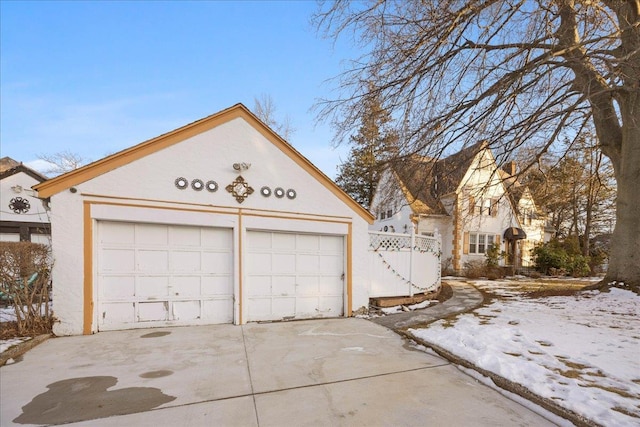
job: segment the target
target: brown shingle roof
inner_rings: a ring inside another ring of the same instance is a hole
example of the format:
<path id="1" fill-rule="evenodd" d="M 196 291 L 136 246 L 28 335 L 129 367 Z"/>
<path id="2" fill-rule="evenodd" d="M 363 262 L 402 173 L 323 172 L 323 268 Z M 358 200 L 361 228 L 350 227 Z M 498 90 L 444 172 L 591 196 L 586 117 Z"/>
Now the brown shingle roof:
<path id="1" fill-rule="evenodd" d="M 476 155 L 486 147 L 486 142 L 479 142 L 443 159 L 437 160 L 414 155 L 410 157 L 398 160 L 392 163 L 391 167 L 399 181 L 405 195 L 415 213 L 434 214 L 443 214 L 447 213 L 441 202 L 442 197 L 456 191 Z"/>

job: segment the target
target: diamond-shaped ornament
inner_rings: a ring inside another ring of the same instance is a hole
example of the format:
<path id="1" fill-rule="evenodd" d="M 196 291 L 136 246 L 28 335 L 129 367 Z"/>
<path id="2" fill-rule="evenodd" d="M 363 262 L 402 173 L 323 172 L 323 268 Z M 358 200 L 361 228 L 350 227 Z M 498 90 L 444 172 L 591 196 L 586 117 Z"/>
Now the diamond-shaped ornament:
<path id="1" fill-rule="evenodd" d="M 242 203 L 245 199 L 247 197 L 254 192 L 254 189 L 246 182 L 242 176 L 238 176 L 232 183 L 226 186 L 226 190 L 236 199 L 238 203 Z"/>

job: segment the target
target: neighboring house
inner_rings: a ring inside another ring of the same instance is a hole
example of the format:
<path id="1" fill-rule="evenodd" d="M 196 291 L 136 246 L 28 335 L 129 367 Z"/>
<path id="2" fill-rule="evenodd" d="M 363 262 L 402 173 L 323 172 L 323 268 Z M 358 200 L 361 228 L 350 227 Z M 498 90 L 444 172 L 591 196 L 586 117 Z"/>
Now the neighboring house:
<path id="1" fill-rule="evenodd" d="M 179 325 L 195 325 L 308 318 L 350 316 L 354 310 L 369 304 L 367 267 L 368 227 L 374 218 L 310 162 L 241 104 L 237 105 L 35 186 L 41 198 L 51 198 L 54 260 L 53 274 L 55 318 L 54 332 L 59 335 L 88 334 L 103 330 Z"/>
<path id="2" fill-rule="evenodd" d="M 527 188 L 520 185 L 515 177 L 515 163 L 509 163 L 504 171 L 498 168 L 493 154 L 485 143 L 478 143 L 446 158 L 438 160 L 414 156 L 392 163 L 380 181 L 370 209 L 377 218 L 370 228 L 374 230 L 407 233 L 413 228 L 418 234 L 432 235 L 437 231 L 442 237 L 442 261 L 456 272 L 461 272 L 465 264 L 472 261 L 485 262 L 487 249 L 497 243 L 506 256 L 500 264 L 518 267 L 531 264 L 530 250 L 537 243 L 545 240 L 545 222 Z"/>
<path id="3" fill-rule="evenodd" d="M 8 157 L 2 157 L 0 161 L 0 241 L 29 241 L 46 244 L 50 244 L 50 224 L 49 217 L 45 203 L 37 197 L 32 187 L 46 180 L 46 177 L 30 168 Z"/>

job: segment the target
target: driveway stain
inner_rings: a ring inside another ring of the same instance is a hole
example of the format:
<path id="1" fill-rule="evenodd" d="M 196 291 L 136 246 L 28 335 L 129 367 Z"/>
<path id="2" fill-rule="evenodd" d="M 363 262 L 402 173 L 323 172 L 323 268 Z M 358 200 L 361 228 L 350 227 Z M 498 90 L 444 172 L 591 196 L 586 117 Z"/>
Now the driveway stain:
<path id="1" fill-rule="evenodd" d="M 43 424 L 54 425 L 85 421 L 119 415 L 123 415 L 147 411 L 176 399 L 176 397 L 166 395 L 156 388 L 146 387 L 133 387 L 107 391 L 117 384 L 117 378 L 110 376 L 96 376 L 66 379 L 47 385 L 49 390 L 33 398 L 31 402 L 22 407 L 23 413 L 12 421 L 21 424 Z"/>
<path id="2" fill-rule="evenodd" d="M 140 338 L 153 338 L 165 336 L 171 334 L 171 332 L 163 331 L 165 332 L 154 332 L 150 333 L 140 336 Z"/>
<path id="3" fill-rule="evenodd" d="M 174 372 L 170 370 L 159 370 L 155 371 L 151 371 L 143 373 L 139 375 L 142 378 L 158 378 L 168 376 L 173 374 Z"/>

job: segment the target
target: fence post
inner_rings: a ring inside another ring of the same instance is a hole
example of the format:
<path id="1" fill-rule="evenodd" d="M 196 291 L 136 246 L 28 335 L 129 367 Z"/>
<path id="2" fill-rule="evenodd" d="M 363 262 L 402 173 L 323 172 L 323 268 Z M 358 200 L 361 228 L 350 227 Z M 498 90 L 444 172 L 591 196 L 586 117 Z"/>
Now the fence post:
<path id="1" fill-rule="evenodd" d="M 413 285 L 412 287 L 413 279 L 413 271 L 414 259 L 415 237 L 415 231 L 414 227 L 411 227 L 410 242 L 410 255 L 409 278 L 409 296 L 413 298 Z"/>

